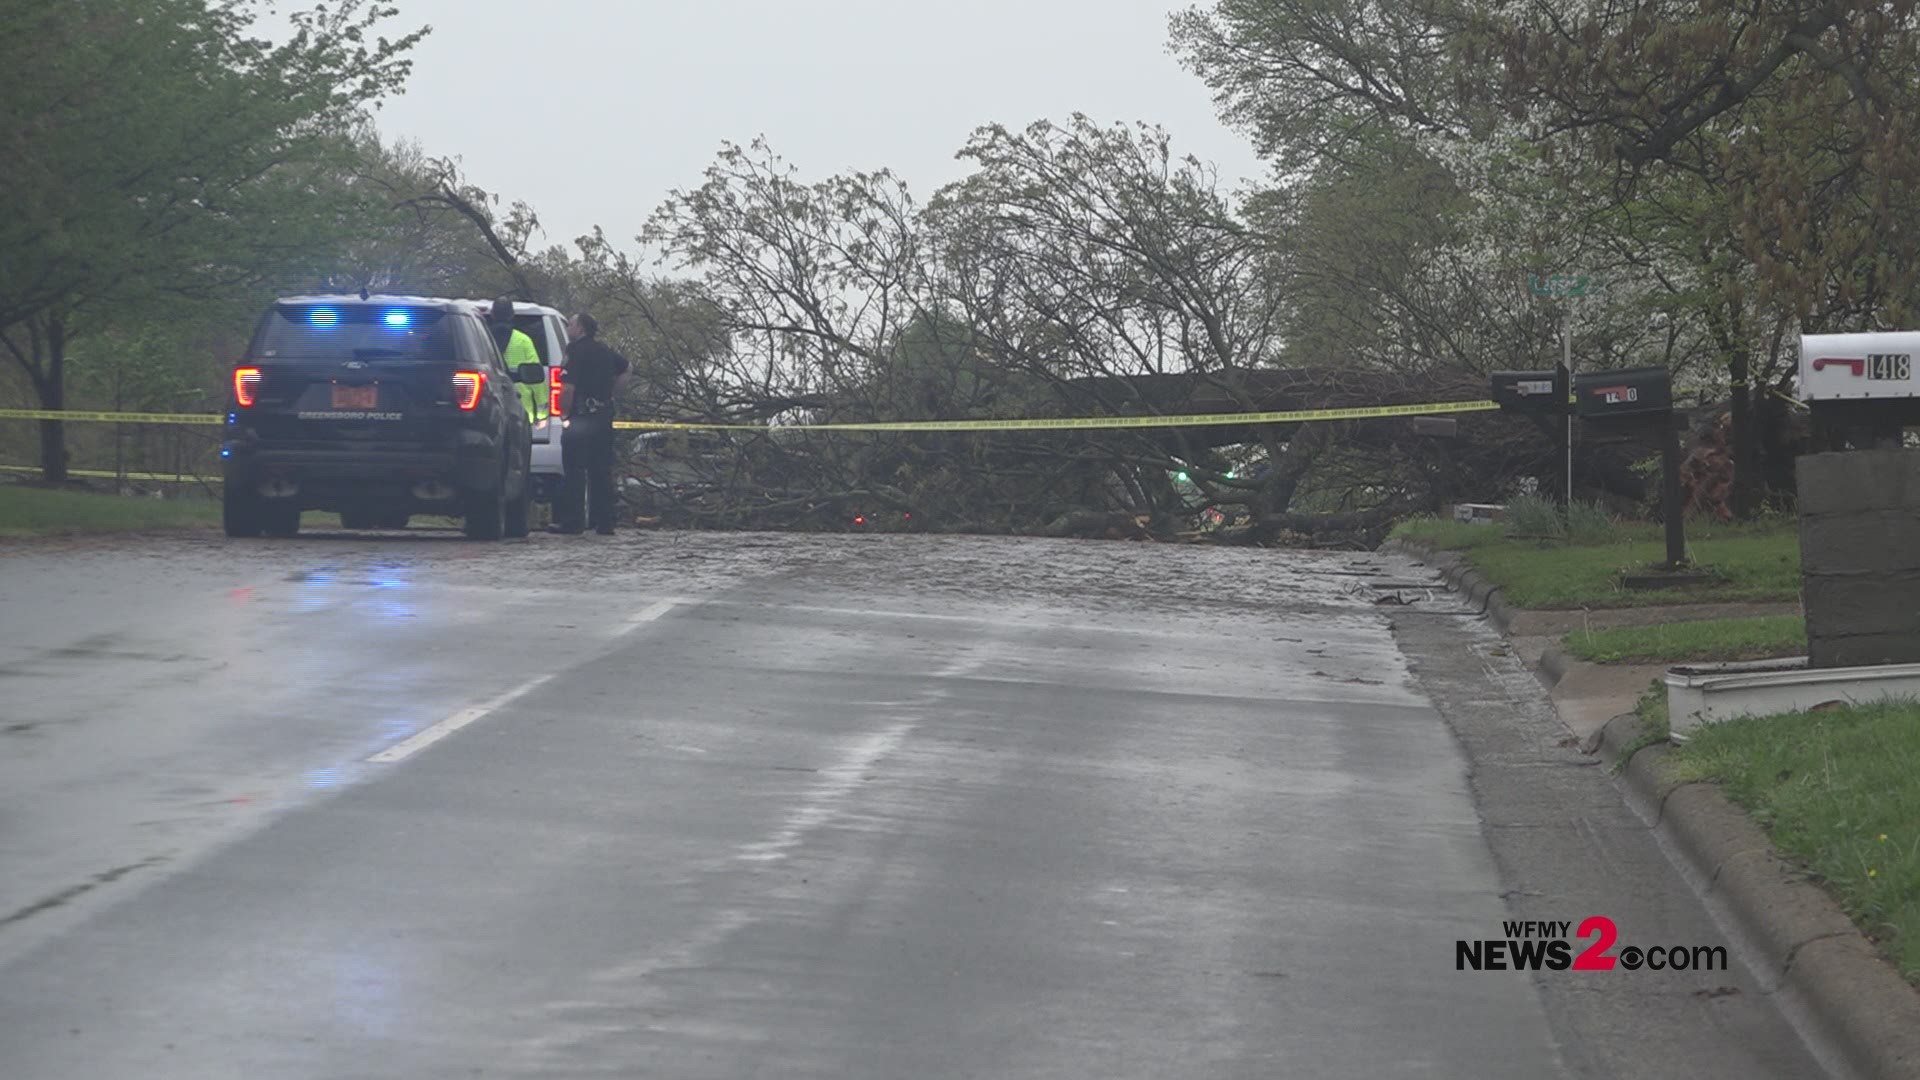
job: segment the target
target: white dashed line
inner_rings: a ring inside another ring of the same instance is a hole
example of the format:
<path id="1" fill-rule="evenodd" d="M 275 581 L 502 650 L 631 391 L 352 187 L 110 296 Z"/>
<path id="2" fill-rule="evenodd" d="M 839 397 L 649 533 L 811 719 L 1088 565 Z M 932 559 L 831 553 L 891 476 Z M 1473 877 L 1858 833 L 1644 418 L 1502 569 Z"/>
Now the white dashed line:
<path id="1" fill-rule="evenodd" d="M 511 703 L 550 681 L 559 672 L 549 672 L 533 678 L 518 686 L 484 702 L 462 709 L 367 759 L 371 763 L 390 763 L 400 761 Z M 627 620 L 615 634 L 621 636 L 668 613 L 681 601 L 670 598 L 651 604 Z"/>

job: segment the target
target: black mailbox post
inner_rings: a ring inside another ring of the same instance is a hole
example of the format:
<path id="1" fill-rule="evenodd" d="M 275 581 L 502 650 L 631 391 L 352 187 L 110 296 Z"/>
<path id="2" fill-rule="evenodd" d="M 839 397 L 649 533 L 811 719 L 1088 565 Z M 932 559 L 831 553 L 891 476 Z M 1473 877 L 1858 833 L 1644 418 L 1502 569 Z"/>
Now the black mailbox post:
<path id="1" fill-rule="evenodd" d="M 1574 409 L 1583 420 L 1602 422 L 1638 422 L 1650 425 L 1658 437 L 1662 458 L 1662 501 L 1668 570 L 1678 570 L 1685 564 L 1684 509 L 1680 481 L 1679 415 L 1674 412 L 1670 373 L 1664 366 L 1583 373 L 1574 380 Z"/>
<path id="2" fill-rule="evenodd" d="M 1551 370 L 1529 371 L 1499 371 L 1491 374 L 1492 398 L 1504 409 L 1529 411 L 1544 415 L 1559 415 L 1565 412 L 1569 389 L 1566 369 L 1562 367 Z"/>
<path id="3" fill-rule="evenodd" d="M 1570 504 L 1572 496 L 1572 420 L 1569 407 L 1570 383 L 1569 370 L 1563 365 L 1556 365 L 1555 369 L 1493 372 L 1490 377 L 1492 397 L 1502 410 L 1517 412 L 1525 416 L 1549 438 L 1562 441 L 1566 447 L 1567 498 Z"/>
<path id="4" fill-rule="evenodd" d="M 1546 429 L 1545 416 L 1558 415 L 1603 424 L 1651 424 L 1661 446 L 1663 470 L 1662 498 L 1668 571 L 1685 566 L 1684 514 L 1680 480 L 1679 414 L 1674 412 L 1670 373 L 1664 366 L 1581 373 L 1569 382 L 1565 366 L 1552 371 L 1522 371 L 1494 372 L 1491 376 L 1492 397 L 1502 408 L 1531 416 Z"/>

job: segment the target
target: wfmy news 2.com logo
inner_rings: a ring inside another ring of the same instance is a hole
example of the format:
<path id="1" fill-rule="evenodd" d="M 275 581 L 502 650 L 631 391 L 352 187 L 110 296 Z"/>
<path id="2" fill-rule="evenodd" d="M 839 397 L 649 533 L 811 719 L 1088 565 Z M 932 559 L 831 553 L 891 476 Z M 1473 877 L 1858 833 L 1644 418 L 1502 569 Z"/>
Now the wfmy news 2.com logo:
<path id="1" fill-rule="evenodd" d="M 1619 946 L 1619 932 L 1612 918 L 1593 915 L 1580 922 L 1576 932 L 1571 921 L 1504 921 L 1504 939 L 1457 940 L 1455 948 L 1456 970 L 1491 971 L 1601 971 L 1645 969 L 1655 971 L 1725 971 L 1729 963 L 1725 946 L 1677 945 Z"/>

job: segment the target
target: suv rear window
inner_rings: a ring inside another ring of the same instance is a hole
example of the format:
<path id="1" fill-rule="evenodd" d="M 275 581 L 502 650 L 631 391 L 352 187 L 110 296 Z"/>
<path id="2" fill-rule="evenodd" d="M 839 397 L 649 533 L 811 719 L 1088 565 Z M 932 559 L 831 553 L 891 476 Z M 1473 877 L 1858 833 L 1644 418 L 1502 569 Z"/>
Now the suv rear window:
<path id="1" fill-rule="evenodd" d="M 532 341 L 542 365 L 554 367 L 555 361 L 549 355 L 549 341 L 545 325 L 545 316 L 539 314 L 515 315 L 514 328 L 526 334 Z"/>
<path id="2" fill-rule="evenodd" d="M 355 359 L 373 361 L 398 359 L 453 362 L 457 354 L 444 311 L 428 308 L 369 305 L 282 305 L 265 317 L 254 339 L 251 355 L 256 359 L 338 361 Z"/>

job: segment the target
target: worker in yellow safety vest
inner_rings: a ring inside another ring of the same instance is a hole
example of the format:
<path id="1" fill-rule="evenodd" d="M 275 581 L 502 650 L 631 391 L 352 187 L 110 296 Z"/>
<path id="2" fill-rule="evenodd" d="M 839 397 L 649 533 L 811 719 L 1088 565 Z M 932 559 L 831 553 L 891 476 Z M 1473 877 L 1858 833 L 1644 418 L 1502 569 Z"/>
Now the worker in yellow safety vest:
<path id="1" fill-rule="evenodd" d="M 526 363 L 539 364 L 540 360 L 534 343 L 528 335 L 514 327 L 514 305 L 510 299 L 500 298 L 493 301 L 490 311 L 489 324 L 509 372 Z M 542 385 L 517 384 L 517 389 L 530 421 L 539 423 L 548 417 L 548 401 L 547 386 Z"/>

